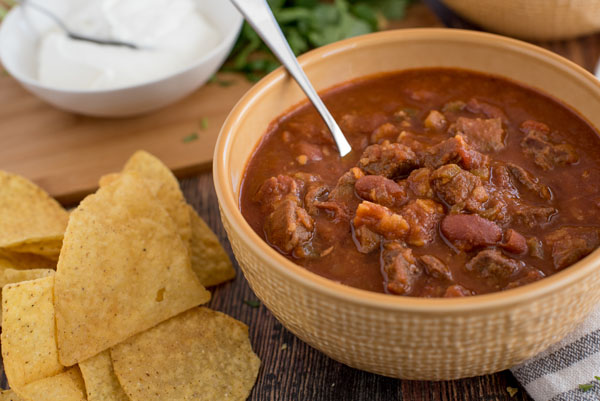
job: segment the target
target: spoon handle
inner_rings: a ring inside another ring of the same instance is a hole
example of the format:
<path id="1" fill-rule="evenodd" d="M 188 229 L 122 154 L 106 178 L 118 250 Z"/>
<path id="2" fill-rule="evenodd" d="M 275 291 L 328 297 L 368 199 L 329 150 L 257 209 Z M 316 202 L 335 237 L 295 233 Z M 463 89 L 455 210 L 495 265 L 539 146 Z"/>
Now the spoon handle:
<path id="1" fill-rule="evenodd" d="M 254 29 L 297 82 L 318 111 L 331 132 L 342 157 L 349 153 L 352 149 L 338 125 L 318 95 L 302 69 L 276 21 L 274 16 L 266 0 L 230 0 L 244 16 L 246 20 Z"/>

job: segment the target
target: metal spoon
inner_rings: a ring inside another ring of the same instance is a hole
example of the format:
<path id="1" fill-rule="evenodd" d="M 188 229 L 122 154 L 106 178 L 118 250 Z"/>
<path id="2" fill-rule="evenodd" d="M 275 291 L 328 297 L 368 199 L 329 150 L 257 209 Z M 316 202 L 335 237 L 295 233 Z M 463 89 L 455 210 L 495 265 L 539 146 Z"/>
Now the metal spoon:
<path id="1" fill-rule="evenodd" d="M 274 16 L 266 0 L 230 0 L 244 16 L 246 20 L 254 29 L 297 82 L 318 111 L 331 132 L 338 148 L 339 152 L 342 157 L 349 153 L 352 149 L 350 145 L 336 122 L 318 95 L 304 72 L 300 66 L 295 56 L 276 21 Z"/>
<path id="2" fill-rule="evenodd" d="M 64 21 L 55 14 L 46 8 L 28 0 L 14 0 L 23 7 L 29 7 L 46 16 L 54 21 L 67 35 L 71 39 L 90 42 L 102 45 L 108 45 L 126 47 L 133 49 L 141 49 L 138 45 L 128 42 L 109 39 L 103 39 L 76 33 L 70 30 Z"/>

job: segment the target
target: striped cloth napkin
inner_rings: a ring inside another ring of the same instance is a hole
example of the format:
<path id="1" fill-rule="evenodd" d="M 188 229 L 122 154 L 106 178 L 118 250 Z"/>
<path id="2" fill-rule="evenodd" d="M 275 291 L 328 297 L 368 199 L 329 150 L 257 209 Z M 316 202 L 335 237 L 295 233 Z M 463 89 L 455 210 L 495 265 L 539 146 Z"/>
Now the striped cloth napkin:
<path id="1" fill-rule="evenodd" d="M 535 401 L 600 401 L 600 381 L 594 377 L 600 377 L 600 308 L 597 308 L 578 328 L 561 341 L 539 355 L 513 368 L 512 373 L 523 386 Z"/>

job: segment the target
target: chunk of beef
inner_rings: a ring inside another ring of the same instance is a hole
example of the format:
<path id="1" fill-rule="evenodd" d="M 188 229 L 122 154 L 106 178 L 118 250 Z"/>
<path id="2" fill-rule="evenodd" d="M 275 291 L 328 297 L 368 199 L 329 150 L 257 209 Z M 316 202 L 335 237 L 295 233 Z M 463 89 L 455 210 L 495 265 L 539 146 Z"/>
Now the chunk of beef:
<path id="1" fill-rule="evenodd" d="M 533 157 L 535 164 L 545 170 L 550 170 L 557 166 L 563 166 L 568 164 L 572 164 L 578 161 L 578 156 L 573 146 L 569 144 L 563 143 L 556 144 L 551 141 L 549 137 L 549 128 L 544 124 L 530 121 L 526 121 L 521 126 L 521 131 L 526 134 L 521 142 L 521 146 L 525 154 Z"/>
<path id="2" fill-rule="evenodd" d="M 253 200 L 261 204 L 262 211 L 266 213 L 273 211 L 279 203 L 285 200 L 293 200 L 297 205 L 301 206 L 301 195 L 303 188 L 303 182 L 300 182 L 289 176 L 283 175 L 278 175 L 278 176 L 267 179 L 261 186 L 253 198 Z"/>
<path id="3" fill-rule="evenodd" d="M 519 287 L 528 284 L 532 283 L 541 279 L 545 277 L 545 274 L 541 271 L 537 269 L 533 268 L 529 268 L 528 272 L 519 278 L 515 280 L 510 282 L 504 289 L 510 289 Z"/>
<path id="4" fill-rule="evenodd" d="M 479 178 L 471 173 L 462 169 L 457 164 L 449 164 L 439 168 L 432 173 L 431 178 L 432 187 L 439 198 L 451 206 L 458 205 L 457 211 L 465 209 L 471 212 L 476 212 L 483 209 L 483 205 L 489 198 L 488 194 Z"/>
<path id="5" fill-rule="evenodd" d="M 449 286 L 446 290 L 444 296 L 446 298 L 450 298 L 461 297 L 470 296 L 474 295 L 473 292 L 458 284 L 456 284 Z"/>
<path id="6" fill-rule="evenodd" d="M 355 187 L 356 193 L 363 199 L 391 208 L 398 208 L 407 202 L 407 196 L 405 187 L 398 184 L 394 181 L 384 177 L 376 175 L 370 175 L 359 178 L 356 182 Z"/>
<path id="7" fill-rule="evenodd" d="M 343 132 L 368 134 L 372 133 L 375 129 L 385 123 L 388 118 L 384 113 L 376 113 L 368 115 L 351 113 L 343 115 L 339 121 L 339 124 Z"/>
<path id="8" fill-rule="evenodd" d="M 350 217 L 351 210 L 354 210 L 358 202 L 355 196 L 355 184 L 358 179 L 364 176 L 364 174 L 359 168 L 355 167 L 345 173 L 339 178 L 337 183 L 333 190 L 329 194 L 327 200 L 316 204 L 317 208 L 328 211 L 333 215 L 335 219 L 346 219 Z"/>
<path id="9" fill-rule="evenodd" d="M 488 220 L 496 222 L 498 224 L 508 224 L 510 221 L 510 214 L 508 210 L 508 206 L 504 198 L 501 193 L 495 192 L 490 195 L 490 198 L 486 205 L 484 210 L 478 212 L 478 215 Z"/>
<path id="10" fill-rule="evenodd" d="M 428 115 L 424 121 L 424 126 L 429 129 L 441 131 L 445 128 L 447 124 L 447 120 L 443 114 L 436 110 L 431 110 Z"/>
<path id="11" fill-rule="evenodd" d="M 354 236 L 353 238 L 358 251 L 365 254 L 369 253 L 377 249 L 379 249 L 381 241 L 381 237 L 379 234 L 375 233 L 368 228 L 364 224 L 354 228 Z"/>
<path id="12" fill-rule="evenodd" d="M 556 209 L 551 207 L 533 206 L 526 204 L 517 202 L 512 205 L 510 209 L 514 221 L 520 224 L 524 224 L 530 227 L 542 226 L 550 222 L 551 217 L 557 213 Z"/>
<path id="13" fill-rule="evenodd" d="M 452 273 L 448 266 L 443 262 L 437 258 L 433 256 L 429 255 L 423 255 L 418 258 L 420 263 L 424 269 L 425 273 L 431 277 L 441 280 L 453 281 Z"/>
<path id="14" fill-rule="evenodd" d="M 394 242 L 389 242 L 384 245 L 382 254 L 382 258 L 384 277 L 386 283 L 386 287 L 389 292 L 400 295 L 408 295 L 412 293 L 415 284 L 421 275 L 421 269 L 417 266 L 417 261 L 413 254 L 411 249 L 405 247 L 401 244 Z"/>
<path id="15" fill-rule="evenodd" d="M 401 209 L 400 213 L 410 227 L 410 231 L 406 240 L 408 244 L 415 246 L 422 246 L 433 241 L 437 232 L 437 228 L 440 221 L 444 215 L 444 210 L 441 205 L 429 199 L 418 199 L 410 202 Z"/>
<path id="16" fill-rule="evenodd" d="M 495 162 L 492 167 L 491 181 L 494 186 L 506 192 L 509 197 L 518 197 L 519 193 L 517 189 L 514 185 L 512 176 L 508 169 L 507 164 Z"/>
<path id="17" fill-rule="evenodd" d="M 458 164 L 462 167 L 468 170 L 475 168 L 483 167 L 488 164 L 488 158 L 474 149 L 466 142 L 462 136 L 456 135 L 426 150 L 421 156 L 422 164 L 426 167 L 434 169 L 450 163 Z"/>
<path id="18" fill-rule="evenodd" d="M 422 152 L 431 145 L 424 136 L 420 135 L 407 131 L 402 131 L 396 139 L 396 142 L 407 147 L 412 149 L 415 152 Z"/>
<path id="19" fill-rule="evenodd" d="M 511 253 L 518 255 L 524 254 L 528 249 L 527 241 L 525 237 L 513 229 L 509 229 L 505 232 L 503 241 L 500 245 L 502 248 Z"/>
<path id="20" fill-rule="evenodd" d="M 541 240 L 540 240 L 536 237 L 531 237 L 527 239 L 526 244 L 527 242 L 528 252 L 529 256 L 534 257 L 540 259 L 544 259 L 544 253 L 543 244 Z"/>
<path id="21" fill-rule="evenodd" d="M 465 267 L 467 271 L 475 273 L 482 278 L 491 279 L 495 281 L 502 281 L 510 278 L 520 273 L 525 266 L 524 263 L 508 257 L 499 252 L 501 251 L 488 249 L 481 251 L 468 262 L 466 263 Z"/>
<path id="22" fill-rule="evenodd" d="M 368 174 L 377 175 L 381 175 L 390 178 L 398 177 L 407 174 L 417 166 L 417 158 L 415 154 L 410 148 L 398 143 L 391 143 L 385 142 L 382 144 L 376 144 L 367 147 L 361 156 L 358 166 Z"/>
<path id="23" fill-rule="evenodd" d="M 421 168 L 412 171 L 406 181 L 408 188 L 413 195 L 419 198 L 433 198 L 434 193 L 430 182 L 430 178 L 432 170 L 428 168 Z"/>
<path id="24" fill-rule="evenodd" d="M 303 138 L 312 143 L 316 143 L 326 145 L 334 145 L 334 141 L 330 132 L 323 121 L 316 121 L 309 123 L 305 121 L 292 121 L 294 120 L 286 122 L 287 131 L 291 137 L 296 139 Z"/>
<path id="25" fill-rule="evenodd" d="M 310 184 L 317 183 L 322 181 L 321 177 L 319 175 L 310 173 L 302 172 L 297 172 L 292 175 L 294 179 L 301 183 L 302 186 L 305 187 Z"/>
<path id="26" fill-rule="evenodd" d="M 450 127 L 450 132 L 462 135 L 466 138 L 467 142 L 473 146 L 477 150 L 481 152 L 486 152 L 499 151 L 505 147 L 505 132 L 502 126 L 502 122 L 500 118 L 494 118 L 486 119 L 459 117 L 455 123 Z"/>
<path id="27" fill-rule="evenodd" d="M 306 141 L 300 141 L 294 144 L 293 149 L 296 155 L 296 160 L 300 165 L 304 165 L 311 162 L 319 161 L 323 159 L 323 154 L 320 146 Z"/>
<path id="28" fill-rule="evenodd" d="M 366 201 L 363 201 L 358 207 L 356 211 L 356 215 L 352 221 L 356 230 L 361 226 L 365 226 L 372 231 L 380 235 L 389 240 L 404 239 L 408 233 L 410 228 L 409 224 L 401 215 L 394 213 L 386 207 Z"/>
<path id="29" fill-rule="evenodd" d="M 446 239 L 457 248 L 466 251 L 477 247 L 494 245 L 500 241 L 502 236 L 502 231 L 500 227 L 494 223 L 477 215 L 457 214 L 459 215 L 449 215 L 444 218 L 441 223 L 441 230 Z"/>
<path id="30" fill-rule="evenodd" d="M 393 141 L 399 134 L 399 130 L 398 127 L 391 123 L 385 123 L 375 129 L 371 135 L 371 143 L 378 144 L 385 140 Z"/>
<path id="31" fill-rule="evenodd" d="M 552 200 L 552 193 L 549 187 L 540 183 L 538 178 L 534 176 L 530 173 L 521 167 L 512 163 L 507 163 L 506 167 L 509 173 L 520 183 L 526 188 L 531 191 L 539 195 L 543 199 L 548 200 Z"/>
<path id="32" fill-rule="evenodd" d="M 304 206 L 308 213 L 312 216 L 318 214 L 319 209 L 319 205 L 326 200 L 329 192 L 329 188 L 324 184 L 320 182 L 316 182 L 308 185 L 304 199 Z"/>
<path id="33" fill-rule="evenodd" d="M 278 204 L 272 213 L 267 217 L 264 228 L 266 237 L 269 243 L 278 249 L 283 253 L 288 254 L 292 253 L 299 254 L 303 245 L 310 241 L 314 228 L 314 222 L 308 213 L 293 200 L 287 199 Z"/>
<path id="34" fill-rule="evenodd" d="M 552 256 L 556 269 L 562 269 L 570 265 L 575 263 L 596 249 L 600 244 L 600 229 L 596 227 L 563 227 L 549 234 L 545 237 L 546 243 L 550 247 Z"/>
<path id="35" fill-rule="evenodd" d="M 466 109 L 470 112 L 476 114 L 482 114 L 489 118 L 495 118 L 499 119 L 503 122 L 507 122 L 507 118 L 504 112 L 498 107 L 493 105 L 486 102 L 481 101 L 476 98 L 471 98 L 466 105 Z"/>
<path id="36" fill-rule="evenodd" d="M 546 205 L 542 206 L 529 204 L 523 198 L 517 186 L 534 192 L 545 201 L 551 201 L 552 194 L 549 188 L 542 184 L 530 173 L 518 166 L 511 163 L 495 163 L 492 168 L 491 185 L 484 185 L 490 196 L 484 210 L 477 213 L 486 218 L 505 225 L 512 223 L 533 227 L 547 224 L 558 211 L 554 208 Z"/>

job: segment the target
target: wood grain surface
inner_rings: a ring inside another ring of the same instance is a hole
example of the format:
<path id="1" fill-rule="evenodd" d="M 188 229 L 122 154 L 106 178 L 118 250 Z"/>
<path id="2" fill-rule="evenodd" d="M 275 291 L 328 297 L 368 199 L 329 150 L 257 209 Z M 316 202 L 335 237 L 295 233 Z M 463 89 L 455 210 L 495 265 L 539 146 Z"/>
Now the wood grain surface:
<path id="1" fill-rule="evenodd" d="M 145 149 L 159 157 L 180 177 L 210 169 L 214 146 L 221 126 L 232 107 L 251 86 L 243 77 L 231 74 L 222 76 L 222 81 L 227 82 L 227 86 L 214 83 L 206 85 L 182 100 L 162 110 L 138 117 L 113 119 L 92 118 L 65 112 L 51 106 L 25 91 L 15 79 L 5 74 L 0 75 L 0 169 L 24 175 L 44 188 L 53 196 L 66 204 L 78 200 L 96 189 L 99 176 L 114 171 L 119 171 L 129 156 L 138 149 Z M 198 138 L 189 142 L 183 139 L 195 133 Z"/>

